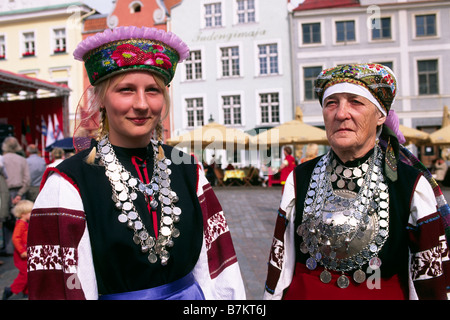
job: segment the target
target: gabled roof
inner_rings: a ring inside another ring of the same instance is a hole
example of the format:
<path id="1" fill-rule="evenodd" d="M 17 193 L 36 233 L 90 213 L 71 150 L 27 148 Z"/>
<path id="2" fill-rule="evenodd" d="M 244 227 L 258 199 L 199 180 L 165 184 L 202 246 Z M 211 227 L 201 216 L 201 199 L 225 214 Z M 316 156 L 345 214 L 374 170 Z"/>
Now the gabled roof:
<path id="1" fill-rule="evenodd" d="M 66 85 L 60 84 L 55 83 L 23 75 L 0 69 L 0 95 L 7 94 L 17 94 L 22 91 L 31 92 L 35 92 L 38 90 L 44 90 L 52 92 L 58 95 L 67 95 L 70 93 L 70 89 Z"/>
<path id="2" fill-rule="evenodd" d="M 313 10 L 315 9 L 334 8 L 351 7 L 360 6 L 360 4 L 359 0 L 306 0 L 298 6 L 294 11 Z"/>

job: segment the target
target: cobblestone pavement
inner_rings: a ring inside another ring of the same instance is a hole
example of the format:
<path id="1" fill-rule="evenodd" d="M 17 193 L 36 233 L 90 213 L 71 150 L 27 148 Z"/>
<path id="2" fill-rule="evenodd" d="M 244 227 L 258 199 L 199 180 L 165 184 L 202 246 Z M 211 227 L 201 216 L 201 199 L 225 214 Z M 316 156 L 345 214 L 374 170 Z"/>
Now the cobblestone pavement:
<path id="1" fill-rule="evenodd" d="M 223 208 L 227 219 L 246 288 L 247 299 L 252 300 L 258 300 L 262 298 L 267 268 L 267 262 L 276 218 L 276 214 L 281 196 L 281 188 L 275 186 L 270 188 L 254 187 L 242 187 L 235 186 L 231 187 L 215 187 L 214 190 Z M 0 295 L 3 294 L 4 287 L 11 285 L 18 273 L 14 265 L 12 256 L 10 257 L 0 257 L 4 263 L 0 268 Z M 11 297 L 11 299 L 23 299 L 21 295 Z"/>
<path id="2" fill-rule="evenodd" d="M 227 219 L 246 288 L 247 299 L 252 300 L 260 300 L 263 296 L 270 246 L 271 246 L 277 212 L 281 198 L 281 187 L 274 187 L 269 188 L 255 187 L 216 187 L 214 190 L 221 204 Z"/>

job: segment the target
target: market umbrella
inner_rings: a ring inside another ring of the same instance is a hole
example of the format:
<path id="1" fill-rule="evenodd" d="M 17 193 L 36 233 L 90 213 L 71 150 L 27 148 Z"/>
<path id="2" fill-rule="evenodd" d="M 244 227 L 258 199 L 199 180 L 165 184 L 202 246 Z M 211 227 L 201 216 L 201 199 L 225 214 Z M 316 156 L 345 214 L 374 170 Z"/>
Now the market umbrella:
<path id="1" fill-rule="evenodd" d="M 252 142 L 261 145 L 266 145 L 268 146 L 274 144 L 282 145 L 295 144 L 308 144 L 312 143 L 325 145 L 329 145 L 325 130 L 306 124 L 302 120 L 302 115 L 301 110 L 298 106 L 296 113 L 296 119 L 287 122 L 263 132 L 253 137 Z"/>
<path id="2" fill-rule="evenodd" d="M 449 113 L 448 108 L 449 107 L 445 106 L 444 107 L 443 113 L 442 128 L 434 132 L 429 135 L 429 141 L 434 145 L 450 145 L 450 117 Z"/>
<path id="3" fill-rule="evenodd" d="M 429 140 L 429 134 L 420 130 L 414 129 L 403 125 L 399 125 L 399 128 L 406 140 L 405 145 L 412 143 L 418 145 L 424 144 L 428 142 Z"/>
<path id="4" fill-rule="evenodd" d="M 193 149 L 203 149 L 207 148 L 222 149 L 227 149 L 228 147 L 241 148 L 248 146 L 250 135 L 240 130 L 233 128 L 229 128 L 215 122 L 210 122 L 200 128 L 193 130 L 182 135 L 170 138 L 165 142 L 169 145 L 181 147 L 190 147 Z"/>
<path id="5" fill-rule="evenodd" d="M 430 134 L 429 137 L 431 144 L 436 145 L 450 145 L 450 126 L 446 126 Z"/>

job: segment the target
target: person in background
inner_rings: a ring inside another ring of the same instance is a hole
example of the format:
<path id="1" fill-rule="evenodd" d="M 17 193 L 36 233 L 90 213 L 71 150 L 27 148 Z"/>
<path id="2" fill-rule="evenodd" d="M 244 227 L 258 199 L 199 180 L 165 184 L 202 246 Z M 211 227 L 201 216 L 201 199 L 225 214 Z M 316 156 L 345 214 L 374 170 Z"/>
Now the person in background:
<path id="1" fill-rule="evenodd" d="M 5 224 L 10 217 L 10 199 L 9 190 L 6 181 L 7 176 L 4 168 L 3 157 L 4 156 L 0 155 L 0 224 L 2 228 L 2 246 L 0 249 L 0 254 L 7 255 L 5 246 L 6 242 L 5 231 Z M 4 264 L 4 262 L 0 260 L 0 265 Z"/>
<path id="2" fill-rule="evenodd" d="M 58 147 L 54 147 L 56 148 L 53 148 L 50 154 L 52 162 L 46 167 L 55 167 L 65 160 L 65 154 L 63 149 Z"/>
<path id="3" fill-rule="evenodd" d="M 20 200 L 13 209 L 13 214 L 17 219 L 12 238 L 12 240 L 14 247 L 14 263 L 19 271 L 19 273 L 10 287 L 5 287 L 2 299 L 5 300 L 9 299 L 13 294 L 17 295 L 23 293 L 24 297 L 27 297 L 28 293 L 27 266 L 27 245 L 28 229 L 31 212 L 33 208 L 33 202 L 29 200 Z"/>
<path id="4" fill-rule="evenodd" d="M 28 191 L 27 198 L 29 200 L 34 201 L 38 194 L 43 175 L 45 171 L 47 166 L 45 160 L 37 153 L 39 152 L 37 146 L 33 144 L 27 146 L 26 152 L 28 156 L 27 161 L 29 167 L 30 177 L 30 187 Z"/>
<path id="5" fill-rule="evenodd" d="M 284 159 L 279 169 L 281 185 L 284 187 L 286 180 L 289 175 L 294 169 L 296 165 L 295 159 L 292 155 L 292 148 L 288 146 L 287 146 L 283 148 L 284 155 Z"/>
<path id="6" fill-rule="evenodd" d="M 440 158 L 439 158 L 435 160 L 434 165 L 434 172 L 433 176 L 436 181 L 441 185 L 445 179 L 447 173 L 448 167 L 448 166 L 444 159 Z"/>
<path id="7" fill-rule="evenodd" d="M 318 145 L 316 144 L 308 144 L 306 147 L 305 156 L 301 159 L 301 163 L 308 161 L 317 157 L 318 153 Z"/>
<path id="8" fill-rule="evenodd" d="M 400 156 L 409 154 L 399 142 L 398 120 L 392 121 L 391 117 L 396 115 L 391 109 L 397 90 L 396 77 L 389 68 L 378 64 L 340 65 L 321 72 L 315 82 L 315 88 L 322 110 L 327 136 L 331 149 L 324 155 L 299 165 L 288 178 L 278 213 L 270 257 L 264 299 L 368 300 L 447 299 L 450 286 L 450 264 L 448 242 L 445 229 L 448 222 L 448 205 L 442 195 L 434 192 L 435 187 L 418 164 L 417 158 L 409 158 L 415 165 L 411 165 Z"/>
<path id="9" fill-rule="evenodd" d="M 175 35 L 156 28 L 139 28 L 131 26 L 110 29 L 87 38 L 80 43 L 74 53 L 75 58 L 84 62 L 87 73 L 94 88 L 89 112 L 84 113 L 99 126 L 93 139 L 76 139 L 77 123 L 75 127 L 75 145 L 79 152 L 47 171 L 31 216 L 28 248 L 29 300 L 42 299 L 161 300 L 245 299 L 245 291 L 236 254 L 224 213 L 210 185 L 195 158 L 162 143 L 163 135 L 162 119 L 170 113 L 170 98 L 168 88 L 178 63 L 188 57 L 189 48 Z M 49 259 L 60 262 L 60 268 L 54 268 L 44 263 Z M 78 142 L 89 142 L 83 146 Z"/>
<path id="10" fill-rule="evenodd" d="M 26 195 L 31 182 L 28 164 L 24 155 L 24 153 L 18 141 L 15 137 L 6 137 L 2 145 L 4 169 L 7 177 L 6 182 L 8 187 L 10 199 L 9 200 L 9 207 L 10 211 L 20 200 L 26 199 Z M 15 219 L 10 213 L 9 216 L 3 223 L 3 228 L 5 240 L 5 254 L 13 254 L 14 249 L 11 240 L 12 233 L 14 229 Z"/>

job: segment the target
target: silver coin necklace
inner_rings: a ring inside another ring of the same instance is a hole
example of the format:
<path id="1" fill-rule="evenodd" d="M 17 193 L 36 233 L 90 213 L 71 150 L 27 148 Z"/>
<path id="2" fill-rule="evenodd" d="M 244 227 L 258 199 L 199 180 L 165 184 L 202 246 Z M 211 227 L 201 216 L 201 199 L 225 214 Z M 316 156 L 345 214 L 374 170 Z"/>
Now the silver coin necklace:
<path id="1" fill-rule="evenodd" d="M 171 160 L 165 157 L 158 157 L 159 151 L 159 142 L 152 140 L 151 143 L 154 156 L 153 171 L 152 177 L 149 183 L 145 183 L 139 179 L 134 177 L 119 161 L 107 136 L 104 136 L 98 143 L 98 151 L 101 161 L 105 168 L 105 174 L 110 182 L 112 189 L 112 198 L 119 213 L 117 218 L 119 222 L 124 224 L 134 231 L 133 236 L 134 243 L 139 246 L 141 252 L 148 255 L 148 261 L 153 264 L 157 262 L 158 258 L 163 266 L 167 265 L 170 255 L 168 249 L 173 247 L 174 243 L 173 239 L 179 237 L 180 232 L 174 225 L 180 221 L 181 210 L 176 204 L 179 200 L 177 194 L 171 189 L 170 168 Z M 152 209 L 155 210 L 161 203 L 161 218 L 158 233 L 153 236 L 149 233 L 140 216 L 133 202 L 138 198 L 138 192 L 142 193 Z"/>
<path id="2" fill-rule="evenodd" d="M 337 285 L 341 288 L 346 288 L 350 283 L 344 272 L 354 270 L 353 278 L 356 283 L 362 283 L 366 278 L 365 274 L 360 268 L 367 263 L 374 269 L 381 264 L 378 254 L 388 237 L 389 215 L 389 203 L 388 188 L 382 173 L 382 153 L 376 145 L 373 155 L 359 167 L 350 169 L 337 166 L 331 152 L 322 157 L 314 169 L 306 196 L 302 223 L 297 230 L 297 234 L 303 238 L 300 249 L 303 253 L 309 253 L 310 257 L 306 261 L 306 266 L 313 271 L 319 263 L 324 266 L 324 270 L 320 275 L 320 280 L 325 283 L 330 282 L 332 277 L 328 269 L 343 273 L 337 280 Z M 338 191 L 333 188 L 332 182 L 337 182 Z M 359 191 L 355 192 L 355 184 Z"/>

